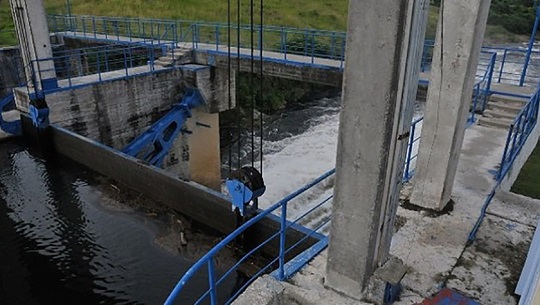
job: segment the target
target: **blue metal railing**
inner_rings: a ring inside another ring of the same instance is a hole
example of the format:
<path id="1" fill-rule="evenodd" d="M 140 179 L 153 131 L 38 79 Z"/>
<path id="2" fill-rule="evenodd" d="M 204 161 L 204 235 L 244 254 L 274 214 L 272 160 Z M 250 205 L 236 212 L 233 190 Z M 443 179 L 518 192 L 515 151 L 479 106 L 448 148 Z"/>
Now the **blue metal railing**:
<path id="1" fill-rule="evenodd" d="M 529 135 L 537 123 L 540 97 L 540 88 L 539 88 L 516 117 L 514 121 L 510 126 L 500 166 L 497 175 L 498 180 L 502 179 L 508 170 L 512 165 L 515 159 L 520 152 Z"/>
<path id="2" fill-rule="evenodd" d="M 470 113 L 469 120 L 468 118 L 469 123 L 475 122 L 476 118 L 476 112 L 482 113 L 486 109 L 491 91 L 492 77 L 494 72 L 497 56 L 496 52 L 491 52 L 481 51 L 481 62 L 479 63 L 479 67 L 477 71 L 477 80 L 473 88 L 472 101 L 472 107 Z M 482 73 L 483 70 L 483 74 L 478 77 L 478 73 Z M 483 60 L 487 63 L 482 63 Z"/>
<path id="3" fill-rule="evenodd" d="M 272 242 L 279 242 L 279 254 L 274 257 L 241 287 L 224 303 L 229 304 L 250 284 L 259 276 L 266 272 L 272 271 L 273 266 L 277 265 L 276 277 L 280 280 L 286 279 L 293 275 L 298 269 L 286 264 L 291 261 L 286 255 L 303 243 L 306 243 L 308 238 L 314 236 L 320 241 L 312 247 L 321 251 L 327 244 L 327 238 L 317 232 L 329 223 L 330 217 L 322 221 L 313 229 L 302 228 L 307 233 L 304 237 L 293 245 L 287 247 L 287 231 L 299 226 L 299 222 L 314 211 L 319 209 L 330 202 L 332 195 L 328 196 L 302 215 L 291 221 L 287 219 L 288 214 L 287 209 L 290 202 L 298 198 L 314 187 L 330 179 L 336 173 L 334 168 L 310 183 L 284 198 L 245 223 L 219 243 L 188 270 L 176 285 L 164 304 L 172 304 L 181 292 L 190 279 L 200 272 L 206 269 L 208 273 L 209 289 L 193 304 L 199 304 L 208 299 L 212 305 L 218 304 L 218 287 L 243 264 L 265 246 Z M 273 213 L 279 213 L 279 229 L 266 240 L 240 258 L 235 265 L 225 272 L 221 278 L 215 279 L 215 257 L 224 249 L 234 243 L 236 239 L 255 224 L 267 217 L 275 217 Z M 304 264 L 313 256 L 305 259 Z M 314 255 L 319 252 L 315 251 Z"/>
<path id="4" fill-rule="evenodd" d="M 496 53 L 497 57 L 493 69 L 493 82 L 517 85 L 530 84 L 535 84 L 540 82 L 540 63 L 536 58 L 540 55 L 540 51 L 536 50 L 531 51 L 533 58 L 528 61 L 527 58 L 528 50 L 525 48 L 509 47 L 492 47 L 486 46 L 482 48 L 482 53 Z M 421 72 L 427 72 L 430 70 L 434 45 L 434 40 L 425 40 L 424 50 L 421 63 Z M 479 66 L 487 65 L 487 62 L 480 61 Z"/>
<path id="5" fill-rule="evenodd" d="M 233 47 L 239 46 L 243 48 L 251 47 L 252 26 L 248 25 L 234 25 L 230 28 L 231 36 L 229 37 L 229 28 L 227 24 L 223 23 L 176 20 L 158 20 L 154 19 L 80 16 L 49 15 L 48 21 L 52 32 L 69 32 L 78 36 L 111 41 L 150 42 L 155 41 L 159 44 L 164 43 L 190 44 L 194 48 L 202 48 L 224 52 L 229 41 Z M 292 55 L 309 56 L 312 64 L 322 59 L 328 59 L 339 60 L 342 69 L 344 60 L 346 37 L 346 33 L 342 32 L 271 26 L 255 26 L 253 29 L 254 47 L 269 52 L 281 53 L 285 61 Z"/>
<path id="6" fill-rule="evenodd" d="M 71 87 L 79 84 L 78 78 L 85 76 L 93 76 L 93 80 L 89 79 L 84 81 L 85 84 L 124 77 L 145 72 L 153 72 L 156 68 L 154 62 L 160 55 L 164 55 L 168 49 L 168 44 L 163 45 L 154 44 L 154 45 L 135 43 L 125 44 L 111 45 L 63 51 L 57 51 L 52 58 L 45 58 L 37 60 L 40 62 L 54 61 L 54 70 L 59 80 L 67 80 L 67 83 L 63 83 L 61 87 Z M 143 67 L 145 68 L 135 71 L 130 68 Z M 42 73 L 48 71 L 45 69 L 40 69 Z"/>
<path id="7" fill-rule="evenodd" d="M 410 135 L 407 150 L 407 154 L 405 163 L 404 176 L 403 178 L 404 182 L 408 182 L 412 177 L 414 173 L 416 163 L 416 159 L 418 155 L 419 142 L 421 137 L 421 128 L 423 121 L 424 117 L 421 117 L 415 120 L 414 120 L 411 126 Z"/>
<path id="8" fill-rule="evenodd" d="M 171 47 L 184 44 L 194 48 L 227 52 L 227 44 L 229 40 L 233 47 L 247 48 L 251 47 L 251 37 L 253 29 L 254 49 L 278 53 L 285 60 L 294 61 L 294 55 L 300 55 L 308 58 L 312 64 L 323 63 L 325 59 L 329 59 L 339 61 L 339 66 L 343 69 L 346 39 L 346 33 L 339 31 L 330 31 L 272 26 L 256 26 L 252 29 L 250 25 L 231 26 L 229 36 L 229 27 L 225 23 L 176 20 L 110 17 L 49 15 L 49 26 L 53 32 L 70 32 L 74 35 L 96 39 L 103 39 L 108 41 L 171 44 Z M 500 53 L 494 64 L 493 74 L 497 75 L 497 82 L 518 83 L 522 73 L 527 50 L 516 48 L 502 48 L 484 47 L 482 52 L 487 54 Z M 421 63 L 422 73 L 430 70 L 434 45 L 434 40 L 426 40 Z M 527 82 L 535 82 L 540 81 L 540 67 L 536 69 L 527 69 Z M 489 61 L 481 61 L 479 67 L 487 68 Z M 529 64 L 535 66 L 540 65 L 533 59 Z M 540 54 L 536 51 L 532 54 Z"/>
<path id="9" fill-rule="evenodd" d="M 330 216 L 323 217 L 313 228 L 307 228 L 301 225 L 303 221 L 320 211 L 322 207 L 330 204 L 333 197 L 331 194 L 325 196 L 301 215 L 290 221 L 287 207 L 291 201 L 301 196 L 310 196 L 307 192 L 329 180 L 334 176 L 336 169 L 332 169 L 310 183 L 284 198 L 244 224 L 219 243 L 188 270 L 176 285 L 164 304 L 172 304 L 183 290 L 188 282 L 198 273 L 205 269 L 208 274 L 209 288 L 194 304 L 198 304 L 209 298 L 211 304 L 218 304 L 217 288 L 229 276 L 258 251 L 273 241 L 279 240 L 279 254 L 272 259 L 254 275 L 224 303 L 229 304 L 251 283 L 262 274 L 271 272 L 279 280 L 288 279 L 328 245 L 328 237 L 319 231 L 327 226 L 331 220 Z M 224 273 L 222 277 L 218 279 L 214 278 L 215 270 L 214 258 L 224 249 L 230 246 L 241 234 L 266 217 L 275 217 L 275 213 L 279 213 L 280 228 L 266 240 L 240 258 L 236 264 Z M 422 118 L 418 118 L 412 123 L 410 139 L 408 145 L 408 150 L 403 180 L 407 181 L 412 177 L 419 144 Z M 287 259 L 290 252 L 313 236 L 320 240 L 304 252 L 294 258 Z M 293 228 L 299 229 L 307 235 L 290 247 L 286 247 L 287 231 Z M 324 190 L 328 186 L 322 186 Z"/>

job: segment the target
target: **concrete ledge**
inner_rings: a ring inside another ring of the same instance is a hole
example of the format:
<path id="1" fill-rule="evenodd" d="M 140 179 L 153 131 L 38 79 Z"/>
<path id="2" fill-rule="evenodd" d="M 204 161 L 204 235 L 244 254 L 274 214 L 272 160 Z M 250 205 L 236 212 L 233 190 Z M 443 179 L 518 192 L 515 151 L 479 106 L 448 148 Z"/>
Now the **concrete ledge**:
<path id="1" fill-rule="evenodd" d="M 279 282 L 271 276 L 266 275 L 259 278 L 250 285 L 232 304 L 235 305 L 286 305 L 284 298 L 285 287 Z"/>

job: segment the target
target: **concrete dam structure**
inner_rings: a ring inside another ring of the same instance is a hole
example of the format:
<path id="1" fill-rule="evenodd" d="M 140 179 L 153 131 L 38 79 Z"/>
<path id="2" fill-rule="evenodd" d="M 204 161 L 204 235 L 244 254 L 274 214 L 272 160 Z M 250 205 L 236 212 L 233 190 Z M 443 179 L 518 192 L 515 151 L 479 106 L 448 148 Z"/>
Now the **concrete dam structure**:
<path id="1" fill-rule="evenodd" d="M 350 2 L 347 33 L 250 24 L 246 25 L 112 17 L 65 15 L 46 15 L 42 0 L 10 0 L 19 47 L 0 49 L 0 140 L 22 137 L 40 145 L 46 159 L 49 153 L 62 155 L 179 214 L 215 240 L 168 289 L 169 294 L 161 296 L 165 304 L 183 304 L 185 293 L 197 304 L 447 304 L 530 304 L 538 293 L 537 235 L 535 231 L 540 215 L 540 202 L 508 192 L 539 140 L 540 69 L 533 49 L 536 33 L 532 34 L 528 49 L 482 46 L 490 4 L 489 0 L 446 1 L 439 9 L 439 23 L 435 41 L 426 41 L 425 36 L 430 0 L 376 0 Z M 317 101 L 319 114 L 291 124 L 303 132 L 265 142 L 265 115 L 260 112 L 255 120 L 257 106 L 262 113 L 265 76 L 342 89 L 339 102 Z M 238 125 L 245 115 L 248 142 L 237 141 L 236 163 L 229 152 L 229 176 L 223 177 L 220 119 L 224 113 L 234 116 Z M 243 84 L 250 92 L 251 106 L 241 106 Z M 502 257 L 508 249 L 515 249 L 515 261 Z M 417 102 L 419 86 L 424 92 L 426 102 Z M 228 265 L 221 262 L 225 251 L 234 262 Z M 331 152 L 309 159 L 309 152 Z M 242 35 L 251 38 L 251 44 L 242 44 Z M 250 84 L 241 83 L 241 75 L 248 75 Z M 294 155 L 295 145 L 307 147 Z M 318 145 L 305 145 L 308 137 Z M 538 10 L 535 31 L 540 19 Z"/>

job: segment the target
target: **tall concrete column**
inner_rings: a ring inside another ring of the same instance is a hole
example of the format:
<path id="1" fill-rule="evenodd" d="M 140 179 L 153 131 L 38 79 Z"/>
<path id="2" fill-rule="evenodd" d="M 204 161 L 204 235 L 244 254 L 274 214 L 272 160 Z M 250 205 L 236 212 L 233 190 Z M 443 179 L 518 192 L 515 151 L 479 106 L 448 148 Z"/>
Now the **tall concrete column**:
<path id="1" fill-rule="evenodd" d="M 21 55 L 25 69 L 25 74 L 29 87 L 37 87 L 38 90 L 44 90 L 58 87 L 53 60 L 49 60 L 53 57 L 48 25 L 45 11 L 42 0 L 10 0 L 11 9 L 17 35 L 21 49 Z"/>
<path id="2" fill-rule="evenodd" d="M 326 281 L 328 287 L 358 299 L 368 298 L 378 304 L 383 302 L 383 296 L 379 294 L 379 300 L 368 296 L 373 293 L 364 291 L 375 269 L 386 262 L 401 186 L 404 156 L 412 117 L 412 112 L 418 80 L 419 68 L 429 2 L 425 0 L 351 0 L 349 4 L 349 14 L 346 56 L 336 167 L 336 175 Z"/>
<path id="3" fill-rule="evenodd" d="M 440 210 L 449 202 L 463 141 L 467 117 L 471 101 L 471 97 L 491 0 L 454 0 L 450 1 L 442 1 L 435 45 L 424 119 L 415 174 L 413 191 L 411 197 L 411 203 L 431 209 Z"/>

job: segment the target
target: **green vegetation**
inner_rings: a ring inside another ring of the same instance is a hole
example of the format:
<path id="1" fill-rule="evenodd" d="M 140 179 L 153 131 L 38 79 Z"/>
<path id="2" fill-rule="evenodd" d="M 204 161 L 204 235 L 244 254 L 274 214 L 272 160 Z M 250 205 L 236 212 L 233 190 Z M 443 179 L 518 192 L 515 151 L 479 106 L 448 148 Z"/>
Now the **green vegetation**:
<path id="1" fill-rule="evenodd" d="M 151 0 L 70 0 L 72 14 L 85 15 L 140 17 L 227 22 L 227 1 L 209 0 L 163 0 L 159 1 Z M 264 0 L 264 24 L 294 27 L 345 31 L 347 22 L 348 0 L 297 0 L 293 1 L 277 0 Z M 486 37 L 488 42 L 496 43 L 522 41 L 524 37 L 515 38 L 515 34 L 526 35 L 530 33 L 534 18 L 534 10 L 532 6 L 533 0 L 493 0 Z M 15 44 L 15 39 L 12 33 L 13 28 L 9 6 L 9 1 L 0 1 L 0 45 Z M 55 14 L 67 14 L 67 0 L 44 0 L 47 12 Z M 431 8 L 427 33 L 428 38 L 434 38 L 437 21 L 439 0 L 434 0 Z M 241 4 L 241 22 L 249 23 L 250 1 L 244 0 Z M 233 0 L 231 10 L 233 21 L 236 21 L 236 2 Z M 258 17 L 258 7 L 254 10 Z M 254 21 L 259 22 L 258 18 Z"/>
<path id="2" fill-rule="evenodd" d="M 485 36 L 488 43 L 510 43 L 522 41 L 528 37 L 518 36 L 519 35 L 530 35 L 534 23 L 535 17 L 534 0 L 492 0 L 488 20 L 488 25 Z M 442 0 L 432 0 L 431 2 L 433 6 L 439 6 Z"/>
<path id="3" fill-rule="evenodd" d="M 540 145 L 538 145 L 534 150 L 522 169 L 516 181 L 512 187 L 511 192 L 517 193 L 533 198 L 540 199 Z"/>

